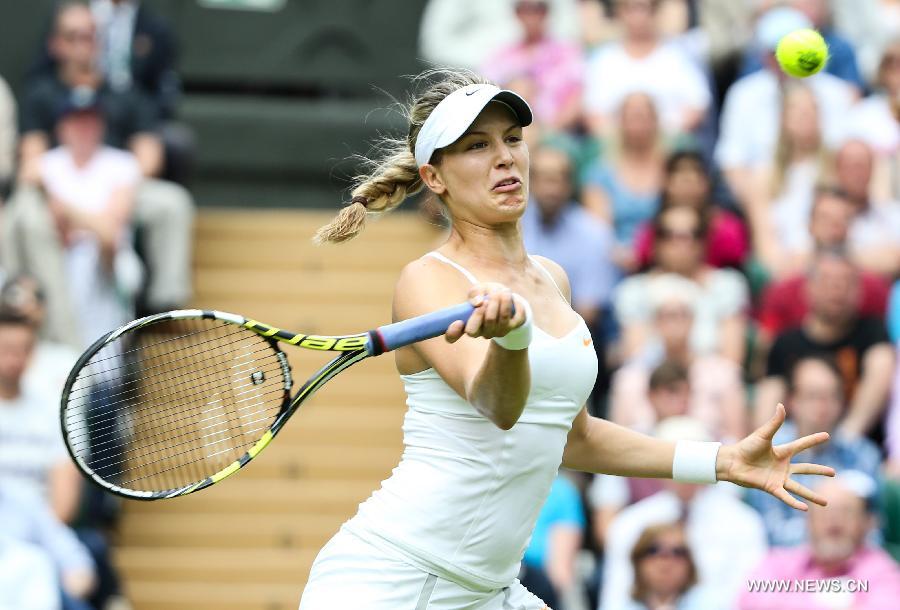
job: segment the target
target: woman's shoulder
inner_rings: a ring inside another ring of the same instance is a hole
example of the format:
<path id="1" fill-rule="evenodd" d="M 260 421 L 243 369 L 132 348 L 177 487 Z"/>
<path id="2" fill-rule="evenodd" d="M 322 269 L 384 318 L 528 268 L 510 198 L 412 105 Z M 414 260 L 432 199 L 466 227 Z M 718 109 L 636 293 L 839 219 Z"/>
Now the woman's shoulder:
<path id="1" fill-rule="evenodd" d="M 563 267 L 551 259 L 543 256 L 535 255 L 529 255 L 536 264 L 540 265 L 550 276 L 556 284 L 559 289 L 566 297 L 571 302 L 571 289 L 568 277 Z"/>
<path id="2" fill-rule="evenodd" d="M 399 320 L 430 312 L 441 307 L 455 304 L 464 300 L 472 282 L 461 270 L 429 253 L 406 264 L 401 271 L 394 288 L 393 306 L 395 319 Z"/>

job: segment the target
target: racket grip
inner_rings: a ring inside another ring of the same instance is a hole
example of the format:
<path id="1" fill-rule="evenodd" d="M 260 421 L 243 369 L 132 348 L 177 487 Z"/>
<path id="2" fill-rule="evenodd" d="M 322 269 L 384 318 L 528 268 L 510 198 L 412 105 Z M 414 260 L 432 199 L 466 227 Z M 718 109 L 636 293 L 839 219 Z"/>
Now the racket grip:
<path id="1" fill-rule="evenodd" d="M 420 341 L 443 335 L 450 324 L 456 321 L 467 321 L 475 308 L 470 304 L 466 302 L 413 318 L 379 327 L 369 332 L 369 340 L 366 348 L 370 355 L 378 355 Z"/>

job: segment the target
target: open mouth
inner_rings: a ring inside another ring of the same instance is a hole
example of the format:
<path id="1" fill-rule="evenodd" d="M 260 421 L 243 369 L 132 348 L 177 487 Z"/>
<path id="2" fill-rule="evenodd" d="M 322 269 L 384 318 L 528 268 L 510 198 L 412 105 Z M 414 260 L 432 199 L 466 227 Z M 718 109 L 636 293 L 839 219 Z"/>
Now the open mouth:
<path id="1" fill-rule="evenodd" d="M 509 177 L 496 183 L 492 190 L 496 192 L 511 192 L 519 189 L 521 185 L 521 180 L 516 177 Z"/>

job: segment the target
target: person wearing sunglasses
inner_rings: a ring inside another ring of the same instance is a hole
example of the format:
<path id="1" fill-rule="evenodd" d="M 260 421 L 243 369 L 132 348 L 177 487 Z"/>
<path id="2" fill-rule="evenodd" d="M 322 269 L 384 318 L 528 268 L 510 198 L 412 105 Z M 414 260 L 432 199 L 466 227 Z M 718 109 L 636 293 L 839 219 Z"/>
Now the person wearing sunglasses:
<path id="1" fill-rule="evenodd" d="M 687 542 L 684 527 L 681 523 L 676 522 L 649 526 L 642 532 L 631 553 L 631 564 L 635 575 L 631 603 L 626 610 L 679 610 L 696 607 L 697 592 L 693 588 L 697 583 L 697 568 Z"/>

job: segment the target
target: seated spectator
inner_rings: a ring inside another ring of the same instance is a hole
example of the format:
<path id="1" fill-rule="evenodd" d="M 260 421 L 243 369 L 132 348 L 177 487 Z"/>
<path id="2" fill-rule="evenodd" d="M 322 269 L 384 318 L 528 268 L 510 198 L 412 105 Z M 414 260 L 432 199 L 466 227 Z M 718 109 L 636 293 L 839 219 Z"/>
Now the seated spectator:
<path id="1" fill-rule="evenodd" d="M 58 600 L 62 592 L 62 610 L 91 610 L 86 601 L 91 595 L 97 582 L 93 563 L 87 549 L 81 544 L 72 531 L 57 519 L 42 501 L 25 491 L 0 484 L 0 520 L 3 524 L 3 533 L 0 537 L 0 549 L 5 538 L 21 544 L 32 545 L 51 561 L 53 579 L 51 590 L 57 599 L 53 607 L 59 607 Z M 4 593 L 0 586 L 0 600 Z M 50 592 L 44 591 L 44 596 Z"/>
<path id="2" fill-rule="evenodd" d="M 530 542 L 524 554 L 520 579 L 527 589 L 539 597 L 550 607 L 563 610 L 561 602 L 577 583 L 576 560 L 581 545 L 586 522 L 580 494 L 574 484 L 560 473 L 554 481 L 536 522 Z"/>
<path id="3" fill-rule="evenodd" d="M 34 350 L 36 335 L 35 329 L 27 318 L 11 312 L 0 310 L 0 490 L 21 491 L 46 501 L 56 518 L 69 525 L 76 522 L 82 497 L 82 478 L 72 462 L 64 445 L 59 426 L 58 397 L 48 398 L 46 390 L 41 393 L 24 384 L 25 373 Z M 109 561 L 107 546 L 101 534 L 94 529 L 86 528 L 77 532 L 83 543 L 87 546 L 100 570 L 100 583 L 93 599 L 104 602 L 118 593 L 118 583 Z"/>
<path id="4" fill-rule="evenodd" d="M 898 169 L 897 156 L 900 151 L 900 64 L 900 38 L 890 42 L 882 52 L 874 84 L 875 90 L 872 94 L 856 103 L 847 118 L 845 130 L 846 137 L 863 140 L 872 148 L 877 160 L 872 183 L 871 195 L 878 201 L 900 201 L 900 180 L 898 180 Z"/>
<path id="5" fill-rule="evenodd" d="M 16 118 L 17 111 L 14 97 L 6 81 L 0 76 L 0 204 L 11 183 L 15 161 L 15 145 L 17 137 Z"/>
<path id="6" fill-rule="evenodd" d="M 746 588 L 746 577 L 762 557 L 766 549 L 764 525 L 756 512 L 738 499 L 732 489 L 725 485 L 704 486 L 665 480 L 664 490 L 622 510 L 610 524 L 605 547 L 605 558 L 600 610 L 616 610 L 629 608 L 635 577 L 629 556 L 642 532 L 652 525 L 683 521 L 688 545 L 693 551 L 696 564 L 698 587 L 702 588 L 705 604 L 702 608 L 731 608 L 739 593 Z M 699 421 L 688 418 L 670 418 L 657 429 L 657 437 L 669 440 L 710 440 Z"/>
<path id="7" fill-rule="evenodd" d="M 461 3 L 457 0 L 428 0 L 422 18 L 419 34 L 419 45 L 422 57 L 428 62 L 438 66 L 466 68 L 476 70 L 495 52 L 521 38 L 521 28 L 514 15 L 515 0 L 501 0 L 490 2 L 471 2 Z M 554 38 L 577 44 L 580 37 L 577 0 L 548 0 L 552 7 L 550 14 L 550 32 Z"/>
<path id="8" fill-rule="evenodd" d="M 670 207 L 657 214 L 653 223 L 655 239 L 654 266 L 647 272 L 628 277 L 619 284 L 614 294 L 614 306 L 622 331 L 623 354 L 626 360 L 637 357 L 653 345 L 652 321 L 650 307 L 653 281 L 660 275 L 668 273 L 676 274 L 694 283 L 698 294 L 690 345 L 695 355 L 719 354 L 739 364 L 743 360 L 748 292 L 745 280 L 738 272 L 730 269 L 716 269 L 704 263 L 707 228 L 699 210 L 685 207 Z"/>
<path id="9" fill-rule="evenodd" d="M 42 155 L 57 143 L 54 131 L 59 108 L 75 95 L 92 90 L 98 98 L 106 122 L 105 143 L 116 148 L 128 148 L 137 158 L 143 177 L 135 193 L 135 222 L 145 236 L 149 275 L 144 311 L 172 309 L 185 303 L 190 295 L 190 253 L 193 207 L 188 193 L 180 186 L 156 179 L 163 162 L 162 146 L 154 130 L 158 124 L 152 105 L 136 90 L 118 94 L 105 82 L 96 68 L 98 58 L 93 17 L 88 7 L 75 3 L 64 3 L 58 10 L 48 48 L 59 66 L 55 74 L 32 82 L 27 88 L 22 106 L 19 182 L 7 208 L 3 245 L 5 261 L 11 273 L 29 272 L 39 279 L 48 296 L 48 333 L 52 338 L 80 346 L 80 342 L 69 333 L 73 327 L 63 296 L 55 293 L 61 282 L 56 270 L 45 268 L 42 244 L 52 241 L 53 226 L 46 222 L 47 205 L 40 191 Z"/>
<path id="10" fill-rule="evenodd" d="M 481 70 L 483 75 L 502 86 L 507 86 L 524 79 L 531 85 L 535 94 L 527 98 L 533 110 L 535 123 L 539 127 L 557 131 L 573 129 L 580 118 L 583 65 L 582 51 L 576 44 L 556 39 L 549 34 L 549 14 L 551 7 L 549 0 L 515 0 L 515 15 L 523 29 L 523 38 L 512 45 L 502 49 L 489 58 Z"/>
<path id="11" fill-rule="evenodd" d="M 740 368 L 735 362 L 714 353 L 699 355 L 692 350 L 690 342 L 699 296 L 696 287 L 688 280 L 674 276 L 660 276 L 655 280 L 649 295 L 652 324 L 662 348 L 659 353 L 628 362 L 613 375 L 608 419 L 616 423 L 647 433 L 665 416 L 688 414 L 698 419 L 717 440 L 736 441 L 746 436 L 745 397 Z M 682 404 L 675 397 L 684 398 L 685 413 L 675 413 L 665 404 Z"/>
<path id="12" fill-rule="evenodd" d="M 827 507 L 809 506 L 809 545 L 794 548 L 772 549 L 750 577 L 751 582 L 773 582 L 780 580 L 792 583 L 804 581 L 832 581 L 866 583 L 865 590 L 855 590 L 847 586 L 834 589 L 804 592 L 796 590 L 750 591 L 744 585 L 739 603 L 740 610 L 781 610 L 785 608 L 800 610 L 883 610 L 896 607 L 900 594 L 900 568 L 886 552 L 865 542 L 875 524 L 875 508 L 873 502 L 877 484 L 869 477 L 857 471 L 843 471 L 833 480 L 824 480 L 815 490 L 829 503 Z"/>
<path id="13" fill-rule="evenodd" d="M 732 267 L 739 268 L 743 265 L 749 249 L 747 230 L 742 221 L 737 215 L 718 206 L 712 199 L 712 181 L 706 162 L 698 152 L 683 150 L 672 153 L 666 161 L 661 196 L 661 208 L 685 206 L 701 210 L 709 227 L 706 248 L 706 263 L 714 267 Z M 635 240 L 638 267 L 645 267 L 650 265 L 655 247 L 652 225 L 648 222 L 639 229 Z"/>
<path id="14" fill-rule="evenodd" d="M 702 593 L 693 587 L 697 582 L 697 568 L 691 549 L 688 544 L 684 526 L 676 521 L 669 524 L 653 525 L 648 527 L 643 531 L 632 549 L 630 557 L 635 580 L 631 595 L 631 603 L 624 607 L 628 610 L 670 610 L 680 608 L 688 609 L 708 607 L 702 599 Z"/>
<path id="15" fill-rule="evenodd" d="M 882 321 L 875 318 L 860 317 L 859 312 L 860 279 L 858 270 L 841 251 L 821 251 L 813 262 L 807 282 L 807 295 L 809 310 L 800 326 L 788 330 L 778 335 L 768 355 L 765 378 L 757 385 L 757 400 L 754 422 L 764 422 L 772 404 L 783 401 L 786 395 L 788 376 L 795 363 L 805 356 L 821 353 L 831 354 L 837 362 L 842 374 L 847 410 L 842 415 L 841 432 L 851 438 L 869 434 L 879 443 L 882 437 L 882 420 L 894 364 L 894 355 Z"/>
<path id="16" fill-rule="evenodd" d="M 777 7 L 764 14 L 757 25 L 756 36 L 758 43 L 765 51 L 764 68 L 740 79 L 729 89 L 723 104 L 719 138 L 715 152 L 715 160 L 722 169 L 729 185 L 739 201 L 745 205 L 759 195 L 755 174 L 775 157 L 778 138 L 782 88 L 788 78 L 779 67 L 774 52 L 779 40 L 793 30 L 811 26 L 809 22 L 801 13 L 787 7 Z M 832 146 L 841 135 L 843 121 L 856 96 L 855 87 L 828 73 L 820 73 L 803 80 L 817 98 L 822 139 L 826 147 Z"/>
<path id="17" fill-rule="evenodd" d="M 549 258 L 561 265 L 567 274 L 571 285 L 573 306 L 591 328 L 595 328 L 610 298 L 615 272 L 609 261 L 609 254 L 612 244 L 612 235 L 609 227 L 587 213 L 574 199 L 573 170 L 570 158 L 564 151 L 551 145 L 543 145 L 531 151 L 530 201 L 521 222 L 526 247 L 530 253 Z"/>
<path id="18" fill-rule="evenodd" d="M 788 419 L 774 436 L 773 443 L 784 444 L 811 433 L 823 431 L 831 433 L 829 442 L 796 455 L 797 462 L 812 462 L 832 467 L 839 473 L 850 470 L 860 471 L 874 480 L 878 479 L 881 466 L 881 453 L 876 445 L 864 437 L 848 438 L 836 427 L 844 410 L 845 401 L 841 371 L 831 356 L 804 356 L 794 364 L 789 378 L 786 405 Z M 766 494 L 750 490 L 747 501 L 763 515 L 771 546 L 794 546 L 808 541 L 806 514 L 788 507 L 779 501 L 771 502 Z M 809 485 L 815 478 L 811 475 L 795 475 L 800 484 Z"/>
<path id="19" fill-rule="evenodd" d="M 767 346 L 774 336 L 792 327 L 800 325 L 809 308 L 806 296 L 807 273 L 817 251 L 845 248 L 854 210 L 843 191 L 825 188 L 818 189 L 810 216 L 809 229 L 812 243 L 782 252 L 783 267 L 785 271 L 791 270 L 792 274 L 768 285 L 763 293 L 758 314 L 759 329 Z M 859 315 L 885 318 L 889 284 L 883 276 L 869 271 L 860 270 L 860 292 Z"/>
<path id="20" fill-rule="evenodd" d="M 660 4 L 659 0 L 617 0 L 615 4 L 616 15 L 622 26 L 622 42 L 609 43 L 595 50 L 589 58 L 586 72 L 584 108 L 589 131 L 597 137 L 610 136 L 614 131 L 614 116 L 629 95 L 635 92 L 646 92 L 659 110 L 659 118 L 662 131 L 671 135 L 692 133 L 700 126 L 710 107 L 711 96 L 706 78 L 681 50 L 661 41 L 655 16 Z"/>
<path id="21" fill-rule="evenodd" d="M 33 545 L 14 540 L 3 534 L 0 538 L 0 608 L 22 610 L 61 610 L 60 589 L 53 564 L 42 550 Z"/>
<path id="22" fill-rule="evenodd" d="M 854 259 L 861 268 L 892 277 L 900 271 L 900 203 L 892 200 L 884 201 L 873 200 L 871 196 L 871 184 L 875 159 L 871 147 L 861 140 L 851 140 L 844 143 L 836 153 L 835 168 L 836 185 L 845 191 L 855 207 L 855 213 L 848 236 L 848 246 Z"/>
<path id="23" fill-rule="evenodd" d="M 642 92 L 627 95 L 621 106 L 618 138 L 613 144 L 607 159 L 598 163 L 586 173 L 583 192 L 583 203 L 587 211 L 614 229 L 616 244 L 613 254 L 613 262 L 626 273 L 637 270 L 634 245 L 638 228 L 652 217 L 659 205 L 659 192 L 662 181 L 663 159 L 656 109 L 651 98 Z"/>
<path id="24" fill-rule="evenodd" d="M 829 156 L 823 145 L 818 116 L 818 106 L 814 93 L 807 86 L 791 83 L 784 90 L 780 131 L 774 157 L 770 162 L 760 167 L 753 178 L 756 183 L 755 195 L 745 203 L 754 239 L 754 249 L 760 263 L 775 277 L 780 277 L 789 272 L 784 251 L 788 244 L 795 249 L 808 244 L 808 225 L 817 182 L 827 166 Z"/>
<path id="25" fill-rule="evenodd" d="M 38 338 L 22 382 L 28 391 L 47 392 L 53 401 L 58 400 L 66 380 L 80 353 L 64 344 Z M 46 300 L 44 292 L 35 279 L 29 276 L 19 275 L 8 279 L 0 289 L 0 310 L 10 311 L 25 317 L 39 333 L 46 320 Z"/>
<path id="26" fill-rule="evenodd" d="M 788 4 L 806 16 L 813 28 L 820 32 L 829 48 L 829 58 L 824 70 L 854 86 L 859 94 L 866 90 L 866 86 L 857 64 L 855 50 L 852 44 L 841 35 L 833 26 L 830 4 L 828 0 L 791 0 Z M 758 53 L 751 52 L 745 55 L 741 75 L 744 76 L 762 68 L 763 57 Z"/>
<path id="27" fill-rule="evenodd" d="M 892 287 L 889 299 L 889 304 L 887 316 L 887 325 L 891 341 L 896 344 L 900 341 L 900 279 Z"/>

